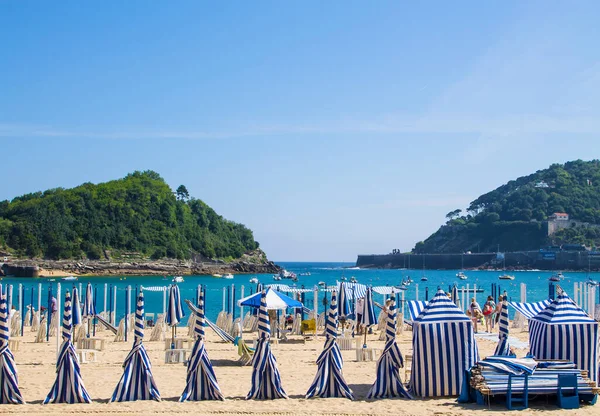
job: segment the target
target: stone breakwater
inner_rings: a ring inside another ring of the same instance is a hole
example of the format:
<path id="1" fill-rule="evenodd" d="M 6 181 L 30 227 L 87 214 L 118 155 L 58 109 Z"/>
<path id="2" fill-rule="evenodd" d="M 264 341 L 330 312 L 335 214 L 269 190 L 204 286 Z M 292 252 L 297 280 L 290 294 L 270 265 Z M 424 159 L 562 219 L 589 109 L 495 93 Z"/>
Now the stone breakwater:
<path id="1" fill-rule="evenodd" d="M 267 261 L 259 263 L 244 261 L 236 261 L 228 263 L 219 261 L 201 262 L 170 260 L 148 261 L 108 261 L 104 260 L 92 261 L 86 261 L 62 260 L 58 261 L 29 259 L 31 260 L 17 260 L 6 263 L 2 266 L 3 275 L 12 275 L 18 277 L 39 277 L 75 275 L 82 276 L 138 276 L 155 275 L 159 276 L 168 275 L 205 275 L 229 273 L 237 274 L 242 273 L 252 274 L 271 273 L 278 273 L 281 268 L 271 261 Z"/>

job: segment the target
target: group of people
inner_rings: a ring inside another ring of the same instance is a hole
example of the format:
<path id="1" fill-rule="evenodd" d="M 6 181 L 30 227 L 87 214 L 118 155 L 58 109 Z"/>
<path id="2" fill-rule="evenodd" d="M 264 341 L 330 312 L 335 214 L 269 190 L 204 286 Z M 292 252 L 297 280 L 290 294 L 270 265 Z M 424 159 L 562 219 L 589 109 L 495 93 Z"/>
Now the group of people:
<path id="1" fill-rule="evenodd" d="M 485 324 L 485 332 L 492 332 L 496 323 L 498 323 L 502 307 L 502 303 L 504 299 L 502 295 L 499 296 L 498 303 L 494 303 L 494 299 L 491 295 L 487 297 L 483 310 L 475 298 L 471 298 L 471 303 L 467 311 L 467 315 L 469 315 L 473 323 L 475 333 L 478 333 L 478 327 L 480 323 Z"/>

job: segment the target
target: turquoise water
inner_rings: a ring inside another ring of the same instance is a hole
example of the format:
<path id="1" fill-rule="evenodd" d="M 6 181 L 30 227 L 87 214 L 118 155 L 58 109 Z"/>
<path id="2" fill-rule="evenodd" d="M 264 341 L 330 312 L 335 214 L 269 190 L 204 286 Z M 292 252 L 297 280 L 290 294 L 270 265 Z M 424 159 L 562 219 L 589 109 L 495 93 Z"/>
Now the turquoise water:
<path id="1" fill-rule="evenodd" d="M 298 286 L 312 287 L 322 281 L 329 285 L 333 285 L 343 276 L 349 279 L 352 275 L 361 283 L 375 286 L 398 285 L 404 277 L 411 276 L 414 282 L 405 293 L 405 300 L 415 299 L 418 286 L 419 299 L 424 300 L 427 288 L 431 298 L 438 287 L 448 290 L 448 286 L 456 283 L 459 287 L 476 285 L 483 288 L 486 292 L 477 294 L 478 301 L 482 302 L 485 296 L 491 293 L 492 282 L 498 284 L 501 291 L 507 291 L 509 297 L 518 301 L 520 297 L 519 283 L 527 283 L 527 301 L 538 301 L 548 297 L 548 277 L 553 273 L 539 271 L 511 272 L 516 278 L 512 281 L 498 281 L 499 271 L 466 271 L 469 280 L 461 281 L 455 277 L 458 270 L 380 270 L 352 268 L 353 263 L 315 263 L 281 262 L 281 266 L 297 274 L 310 272 L 311 276 L 299 276 Z M 206 285 L 206 313 L 209 318 L 214 319 L 223 306 L 223 288 L 229 286 L 230 294 L 232 283 L 236 288 L 236 300 L 240 298 L 240 287 L 245 286 L 245 296 L 256 291 L 256 285 L 248 282 L 254 275 L 235 275 L 234 279 L 221 279 L 208 276 L 184 276 L 185 282 L 179 284 L 183 299 L 194 299 L 197 285 Z M 104 284 L 117 286 L 117 318 L 123 317 L 125 310 L 125 288 L 130 284 L 133 294 L 138 286 L 166 286 L 171 282 L 160 277 L 81 277 L 75 284 L 84 286 L 90 281 L 97 289 L 97 311 L 103 310 L 104 302 Z M 50 286 L 55 294 L 57 283 L 61 283 L 62 291 L 73 286 L 73 282 L 61 282 L 58 278 L 53 282 L 43 278 L 38 279 L 24 278 L 2 278 L 0 284 L 11 284 L 15 286 L 13 304 L 17 305 L 17 286 L 20 282 L 25 287 L 25 305 L 30 304 L 32 289 L 34 293 L 34 305 L 37 305 L 37 293 L 38 283 L 42 283 L 42 305 L 47 306 L 48 289 Z M 162 293 L 145 291 L 146 312 L 162 313 L 163 303 Z M 573 283 L 587 280 L 587 273 L 566 272 L 564 281 L 558 283 L 570 294 L 573 290 Z M 277 283 L 292 284 L 291 280 L 274 281 L 271 274 L 267 275 L 255 275 L 264 284 Z M 313 308 L 313 293 L 306 295 L 306 307 Z M 600 280 L 600 273 L 590 273 L 594 280 Z M 374 300 L 378 302 L 382 301 L 382 295 L 375 294 Z M 424 273 L 428 278 L 427 282 L 419 281 Z M 235 307 L 235 315 L 239 317 L 240 309 Z M 190 312 L 185 308 L 186 316 Z M 320 293 L 321 300 L 325 293 Z M 318 309 L 323 310 L 322 303 Z M 132 309 L 134 304 L 132 295 Z"/>

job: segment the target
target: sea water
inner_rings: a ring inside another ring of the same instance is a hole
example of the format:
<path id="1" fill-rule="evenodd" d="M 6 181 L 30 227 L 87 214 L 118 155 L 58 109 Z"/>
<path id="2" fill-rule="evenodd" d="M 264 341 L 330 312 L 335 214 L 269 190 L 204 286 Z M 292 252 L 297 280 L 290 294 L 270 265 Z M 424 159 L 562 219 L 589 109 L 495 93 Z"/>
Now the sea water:
<path id="1" fill-rule="evenodd" d="M 501 293 L 506 292 L 511 300 L 520 301 L 520 283 L 527 284 L 527 302 L 533 302 L 548 298 L 549 288 L 548 278 L 554 273 L 545 271 L 533 271 L 509 272 L 516 277 L 511 281 L 498 279 L 502 271 L 465 271 L 468 280 L 459 280 L 456 276 L 458 270 L 401 270 L 359 269 L 348 263 L 280 262 L 276 263 L 299 276 L 296 287 L 313 288 L 322 281 L 328 286 L 334 285 L 344 277 L 349 281 L 353 276 L 360 283 L 373 286 L 398 285 L 409 276 L 414 281 L 404 293 L 405 300 L 414 300 L 418 296 L 419 300 L 433 297 L 438 288 L 448 291 L 449 286 L 456 284 L 459 288 L 469 286 L 485 289 L 483 293 L 476 293 L 477 301 L 482 305 L 491 293 L 492 282 L 497 284 Z M 83 303 L 86 284 L 90 281 L 95 289 L 97 311 L 104 311 L 104 286 L 117 287 L 116 323 L 125 315 L 126 295 L 126 287 L 131 286 L 131 312 L 135 311 L 135 293 L 140 287 L 167 286 L 171 283 L 171 277 L 165 278 L 161 276 L 143 276 L 111 277 L 96 276 L 92 277 L 81 277 L 76 281 L 62 281 L 57 277 L 54 282 L 44 278 L 23 278 L 3 277 L 0 282 L 3 286 L 9 284 L 13 285 L 13 305 L 18 308 L 18 283 L 24 284 L 24 305 L 29 305 L 33 294 L 33 304 L 37 308 L 38 290 L 38 283 L 42 283 L 42 305 L 48 307 L 49 288 L 56 295 L 57 283 L 61 284 L 62 298 L 66 289 L 82 284 L 83 290 L 79 297 Z M 232 279 L 217 278 L 210 276 L 184 276 L 185 281 L 179 284 L 182 299 L 195 300 L 197 285 L 204 285 L 206 289 L 205 309 L 208 318 L 214 320 L 220 311 L 224 309 L 239 317 L 241 309 L 236 305 L 232 310 L 230 298 L 235 291 L 235 302 L 240 299 L 243 285 L 245 297 L 256 292 L 257 285 L 249 282 L 252 277 L 257 277 L 262 284 L 270 284 L 277 283 L 290 285 L 294 284 L 290 279 L 275 281 L 272 274 L 238 274 Z M 145 291 L 145 313 L 163 313 L 163 294 L 159 292 Z M 587 281 L 587 272 L 564 272 L 565 279 L 557 283 L 569 294 L 573 293 L 573 283 Z M 314 293 L 306 293 L 304 304 L 312 310 L 314 301 Z M 325 292 L 319 292 L 319 312 L 324 310 L 323 298 L 327 296 Z M 597 282 L 600 278 L 600 273 L 590 273 L 589 276 Z M 374 294 L 374 300 L 383 304 L 383 295 Z M 180 325 L 186 325 L 189 309 L 184 305 L 186 316 Z M 110 305 L 111 293 L 107 297 L 107 310 Z M 428 281 L 420 281 L 423 275 L 427 277 Z"/>

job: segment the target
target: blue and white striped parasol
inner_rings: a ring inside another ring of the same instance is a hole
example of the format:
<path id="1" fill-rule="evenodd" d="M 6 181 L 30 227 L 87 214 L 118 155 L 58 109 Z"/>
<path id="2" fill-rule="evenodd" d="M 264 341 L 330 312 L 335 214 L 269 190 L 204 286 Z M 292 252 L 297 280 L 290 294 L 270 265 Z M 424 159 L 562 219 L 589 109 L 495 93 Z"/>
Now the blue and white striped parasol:
<path id="1" fill-rule="evenodd" d="M 366 341 L 368 329 L 369 327 L 378 323 L 374 308 L 374 304 L 372 296 L 372 289 L 369 287 L 366 292 L 363 304 L 363 309 L 360 324 L 363 328 L 364 334 L 364 339 L 363 348 L 367 348 L 367 343 Z"/>
<path id="2" fill-rule="evenodd" d="M 367 394 L 367 399 L 380 398 L 392 398 L 397 397 L 412 398 L 401 381 L 399 370 L 404 364 L 401 352 L 396 342 L 396 327 L 397 323 L 396 302 L 394 293 L 392 291 L 391 300 L 387 311 L 386 326 L 386 344 L 383 352 L 377 363 L 377 376 L 376 380 Z"/>
<path id="3" fill-rule="evenodd" d="M 93 299 L 93 295 L 92 284 L 88 282 L 86 289 L 86 294 L 84 303 L 83 308 L 83 317 L 88 317 L 89 319 L 93 318 L 96 314 L 96 312 Z"/>
<path id="4" fill-rule="evenodd" d="M 82 313 L 81 304 L 79 296 L 79 292 L 75 286 L 73 286 L 72 293 L 72 324 L 74 329 L 76 325 L 80 325 L 82 322 Z"/>
<path id="5" fill-rule="evenodd" d="M 341 282 L 339 292 L 338 315 L 340 318 L 344 318 L 351 314 L 350 303 L 346 291 L 346 286 L 344 282 Z"/>
<path id="6" fill-rule="evenodd" d="M 202 291 L 199 291 L 198 298 L 198 305 L 194 326 L 194 334 L 196 338 L 187 366 L 187 370 L 186 387 L 180 398 L 180 402 L 190 401 L 211 400 L 223 400 L 224 398 L 219 386 L 211 363 L 205 348 L 204 341 L 204 324 L 205 320 L 204 311 L 204 303 Z"/>
<path id="7" fill-rule="evenodd" d="M 25 403 L 18 386 L 18 376 L 13 354 L 11 352 L 9 348 L 9 340 L 10 334 L 8 312 L 6 296 L 2 291 L 0 286 L 0 404 L 23 404 Z"/>
<path id="8" fill-rule="evenodd" d="M 316 362 L 318 367 L 315 378 L 306 395 L 306 398 L 317 397 L 345 397 L 353 401 L 354 396 L 343 376 L 342 370 L 343 364 L 343 359 L 337 341 L 338 308 L 335 291 L 333 291 L 326 323 L 326 341 L 323 349 Z"/>
<path id="9" fill-rule="evenodd" d="M 288 397 L 281 384 L 281 378 L 278 369 L 276 360 L 272 353 L 269 342 L 270 336 L 270 325 L 266 302 L 266 292 L 262 291 L 261 305 L 259 309 L 258 321 L 259 336 L 252 362 L 253 369 L 252 374 L 252 385 L 246 399 L 256 399 L 263 400 L 267 399 L 288 398 Z"/>
<path id="10" fill-rule="evenodd" d="M 64 311 L 62 325 L 62 334 L 63 342 L 60 349 L 56 365 L 56 379 L 49 393 L 43 403 L 66 403 L 70 404 L 77 403 L 91 403 L 92 401 L 88 393 L 85 388 L 81 375 L 78 359 L 72 341 L 72 321 L 71 296 L 68 290 L 65 294 Z"/>
<path id="11" fill-rule="evenodd" d="M 143 343 L 144 331 L 144 297 L 141 290 L 138 295 L 135 318 L 134 341 L 132 349 L 125 359 L 123 366 L 123 374 L 111 398 L 110 402 L 117 402 L 143 400 L 155 400 L 160 401 L 160 395 L 155 383 L 151 368 L 151 363 Z"/>
<path id="12" fill-rule="evenodd" d="M 169 289 L 169 294 L 166 314 L 165 319 L 166 324 L 172 328 L 172 347 L 174 347 L 174 342 L 176 335 L 176 328 L 178 324 L 182 319 L 185 315 L 182 305 L 181 300 L 179 287 L 176 284 L 172 284 Z"/>
<path id="13" fill-rule="evenodd" d="M 506 300 L 503 300 L 498 325 L 499 323 L 499 338 L 497 346 L 494 355 L 499 356 L 506 356 L 510 355 L 510 347 L 508 342 L 509 330 L 509 324 L 508 305 Z"/>

